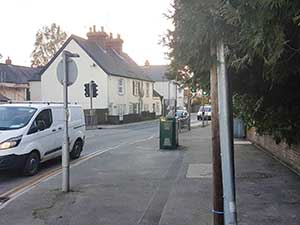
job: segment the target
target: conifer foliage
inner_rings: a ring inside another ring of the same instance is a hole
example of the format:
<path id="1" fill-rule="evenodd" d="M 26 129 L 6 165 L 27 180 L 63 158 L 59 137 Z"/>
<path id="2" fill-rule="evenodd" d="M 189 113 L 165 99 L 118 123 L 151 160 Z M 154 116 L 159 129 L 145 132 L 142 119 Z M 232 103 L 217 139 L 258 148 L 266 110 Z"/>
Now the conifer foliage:
<path id="1" fill-rule="evenodd" d="M 211 53 L 212 47 L 216 46 L 216 41 L 222 38 L 226 46 L 226 60 L 228 73 L 232 83 L 235 107 L 235 115 L 243 118 L 248 125 L 255 126 L 260 134 L 271 134 L 277 142 L 284 141 L 290 144 L 300 144 L 300 138 L 300 26 L 300 1 L 286 0 L 174 0 L 174 9 L 169 18 L 173 20 L 175 29 L 169 32 L 164 40 L 166 45 L 170 47 L 169 56 L 174 73 L 181 67 L 187 67 L 201 80 L 208 80 L 210 66 L 216 59 Z"/>

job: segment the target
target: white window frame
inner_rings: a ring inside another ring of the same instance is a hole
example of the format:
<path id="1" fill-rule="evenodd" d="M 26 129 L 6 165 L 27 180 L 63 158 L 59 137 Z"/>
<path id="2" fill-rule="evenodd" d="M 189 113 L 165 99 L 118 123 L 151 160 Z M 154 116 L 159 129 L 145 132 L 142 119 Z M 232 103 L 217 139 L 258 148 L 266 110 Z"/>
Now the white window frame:
<path id="1" fill-rule="evenodd" d="M 149 97 L 150 95 L 150 84 L 148 83 L 146 83 L 146 97 Z"/>
<path id="2" fill-rule="evenodd" d="M 118 79 L 117 88 L 119 96 L 120 95 L 124 95 L 125 93 L 125 83 L 124 79 L 120 78 L 122 79 Z"/>

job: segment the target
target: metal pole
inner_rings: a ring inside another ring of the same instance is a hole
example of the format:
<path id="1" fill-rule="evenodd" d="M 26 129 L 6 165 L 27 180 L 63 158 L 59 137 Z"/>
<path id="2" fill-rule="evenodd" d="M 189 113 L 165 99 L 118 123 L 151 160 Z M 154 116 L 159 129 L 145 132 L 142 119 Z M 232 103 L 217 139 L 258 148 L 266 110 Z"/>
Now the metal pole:
<path id="1" fill-rule="evenodd" d="M 68 125 L 68 119 L 69 115 L 68 108 L 68 85 L 67 87 L 68 79 L 68 65 L 67 67 L 68 62 L 68 58 L 65 52 L 63 52 L 63 61 L 64 75 L 63 90 L 64 110 L 64 138 L 62 156 L 62 191 L 65 192 L 69 192 L 70 186 L 69 162 L 69 144 Z"/>
<path id="2" fill-rule="evenodd" d="M 233 148 L 231 130 L 231 126 L 229 104 L 229 97 L 228 78 L 226 73 L 225 62 L 224 49 L 224 45 L 223 40 L 219 41 L 217 46 L 218 70 L 218 87 L 219 109 L 220 133 L 221 152 L 222 164 L 223 185 L 224 195 L 224 213 L 225 225 L 237 225 L 236 201 L 235 194 L 235 189 L 233 152 Z"/>
<path id="3" fill-rule="evenodd" d="M 168 81 L 168 107 L 170 111 L 170 81 Z"/>
<path id="4" fill-rule="evenodd" d="M 177 76 L 176 74 L 175 83 L 175 105 L 174 103 L 175 110 L 174 111 L 176 116 L 177 108 Z"/>
<path id="5" fill-rule="evenodd" d="M 188 128 L 189 132 L 191 129 L 191 104 L 192 96 L 191 99 L 188 95 L 188 111 L 189 115 Z"/>
<path id="6" fill-rule="evenodd" d="M 93 97 L 92 90 L 92 81 L 90 81 L 89 85 L 90 99 L 90 109 L 92 110 L 93 109 L 93 105 L 92 101 Z"/>
<path id="7" fill-rule="evenodd" d="M 217 71 L 216 64 L 217 63 L 213 62 L 210 69 L 210 86 L 212 114 L 211 119 L 211 123 L 212 145 L 212 154 L 213 188 L 213 225 L 224 225 L 224 220 L 223 197 L 222 174 L 221 161 L 220 144 L 219 125 L 218 92 Z M 211 47 L 211 56 L 216 59 L 216 52 L 215 47 Z"/>
<path id="8" fill-rule="evenodd" d="M 205 113 L 204 102 L 203 89 L 202 91 L 202 127 L 204 127 Z"/>
<path id="9" fill-rule="evenodd" d="M 93 95 L 92 90 L 93 92 L 92 85 L 92 81 L 90 81 L 89 84 L 90 102 L 90 122 L 92 126 L 94 125 L 94 121 L 93 108 Z"/>

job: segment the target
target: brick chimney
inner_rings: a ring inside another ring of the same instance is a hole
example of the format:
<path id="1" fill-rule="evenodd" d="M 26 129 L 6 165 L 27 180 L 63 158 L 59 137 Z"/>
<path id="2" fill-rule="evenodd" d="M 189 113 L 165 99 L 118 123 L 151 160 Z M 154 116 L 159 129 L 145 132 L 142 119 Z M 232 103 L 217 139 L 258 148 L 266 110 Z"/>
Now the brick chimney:
<path id="1" fill-rule="evenodd" d="M 108 39 L 107 40 L 106 44 L 106 48 L 111 48 L 115 50 L 118 54 L 121 54 L 122 53 L 122 49 L 123 41 L 121 38 L 120 34 L 117 35 L 117 38 L 114 39 L 112 33 L 110 33 L 110 35 Z"/>
<path id="2" fill-rule="evenodd" d="M 5 64 L 10 65 L 12 64 L 12 60 L 8 57 L 5 62 Z"/>
<path id="3" fill-rule="evenodd" d="M 100 46 L 104 48 L 106 44 L 106 40 L 108 35 L 106 33 L 104 30 L 104 27 L 101 27 L 101 31 L 96 31 L 96 27 L 94 24 L 92 29 L 90 26 L 90 29 L 88 33 L 87 32 L 87 37 L 89 41 L 93 41 L 100 45 Z"/>

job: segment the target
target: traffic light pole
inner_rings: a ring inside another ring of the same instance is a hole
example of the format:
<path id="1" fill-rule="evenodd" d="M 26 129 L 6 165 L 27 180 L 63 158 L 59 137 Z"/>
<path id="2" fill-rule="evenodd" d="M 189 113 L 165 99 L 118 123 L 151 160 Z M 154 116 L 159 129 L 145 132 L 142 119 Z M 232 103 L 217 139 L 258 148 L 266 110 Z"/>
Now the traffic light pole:
<path id="1" fill-rule="evenodd" d="M 94 109 L 93 108 L 93 92 L 92 81 L 90 81 L 89 86 L 90 100 L 90 110 Z"/>
<path id="2" fill-rule="evenodd" d="M 90 97 L 89 95 L 90 99 L 90 120 L 92 127 L 94 124 L 94 120 L 93 105 L 93 83 L 91 80 L 89 83 L 89 89 Z"/>

